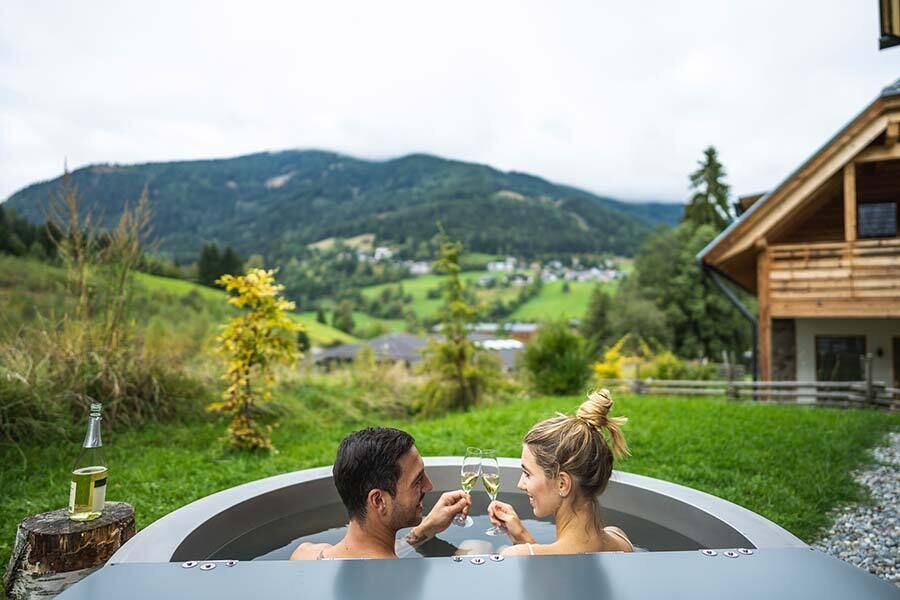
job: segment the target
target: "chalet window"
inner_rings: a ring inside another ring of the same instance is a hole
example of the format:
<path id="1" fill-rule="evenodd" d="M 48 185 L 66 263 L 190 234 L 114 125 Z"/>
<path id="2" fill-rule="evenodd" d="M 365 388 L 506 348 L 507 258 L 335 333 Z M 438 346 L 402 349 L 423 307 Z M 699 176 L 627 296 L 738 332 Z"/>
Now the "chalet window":
<path id="1" fill-rule="evenodd" d="M 874 238 L 893 237 L 897 235 L 897 204 L 893 202 L 879 202 L 875 203 L 866 203 L 858 205 L 858 238 Z"/>
<path id="2" fill-rule="evenodd" d="M 864 377 L 862 360 L 866 350 L 865 336 L 815 336 L 816 354 L 816 381 L 861 381 Z"/>

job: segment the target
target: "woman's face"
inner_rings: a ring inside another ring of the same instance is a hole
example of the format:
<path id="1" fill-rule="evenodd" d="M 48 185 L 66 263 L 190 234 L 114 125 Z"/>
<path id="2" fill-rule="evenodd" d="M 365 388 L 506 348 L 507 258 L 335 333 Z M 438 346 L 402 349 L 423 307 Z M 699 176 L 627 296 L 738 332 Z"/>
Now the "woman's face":
<path id="1" fill-rule="evenodd" d="M 562 499 L 559 494 L 556 481 L 547 477 L 543 470 L 537 463 L 527 444 L 523 444 L 521 461 L 522 465 L 522 474 L 516 488 L 527 492 L 535 517 L 540 518 L 556 513 L 561 503 Z"/>

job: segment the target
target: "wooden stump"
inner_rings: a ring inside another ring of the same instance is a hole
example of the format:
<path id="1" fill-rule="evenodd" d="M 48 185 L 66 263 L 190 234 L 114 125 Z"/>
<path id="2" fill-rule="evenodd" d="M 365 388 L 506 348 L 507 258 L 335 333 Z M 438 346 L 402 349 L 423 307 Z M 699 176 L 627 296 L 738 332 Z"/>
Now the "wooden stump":
<path id="1" fill-rule="evenodd" d="M 101 566 L 129 539 L 135 534 L 134 510 L 129 504 L 122 502 L 107 502 L 100 518 L 85 522 L 77 522 L 67 519 L 67 510 L 63 509 L 28 517 L 19 524 L 10 562 L 4 580 L 4 588 L 10 600 L 45 598 L 54 597 Z"/>

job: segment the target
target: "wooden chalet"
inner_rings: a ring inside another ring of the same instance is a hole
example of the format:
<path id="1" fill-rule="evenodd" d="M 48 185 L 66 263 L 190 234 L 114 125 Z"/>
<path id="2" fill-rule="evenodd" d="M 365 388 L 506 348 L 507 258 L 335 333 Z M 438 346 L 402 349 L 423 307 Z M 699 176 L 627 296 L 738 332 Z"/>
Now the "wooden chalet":
<path id="1" fill-rule="evenodd" d="M 758 297 L 758 365 L 760 380 L 828 381 L 864 379 L 860 356 L 871 354 L 873 379 L 900 387 L 900 238 L 897 233 L 900 198 L 900 83 L 899 79 L 772 191 L 760 196 L 740 199 L 745 212 L 697 256 L 704 268 L 731 280 Z"/>

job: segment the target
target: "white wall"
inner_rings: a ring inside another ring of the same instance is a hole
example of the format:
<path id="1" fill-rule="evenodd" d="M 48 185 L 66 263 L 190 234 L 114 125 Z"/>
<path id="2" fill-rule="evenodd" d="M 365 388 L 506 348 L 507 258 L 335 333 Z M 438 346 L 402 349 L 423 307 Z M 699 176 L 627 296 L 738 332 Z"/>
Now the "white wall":
<path id="1" fill-rule="evenodd" d="M 893 386 L 893 337 L 900 337 L 900 319 L 863 319 L 837 318 L 805 319 L 797 318 L 795 324 L 797 359 L 797 381 L 815 381 L 815 335 L 864 335 L 866 339 L 866 352 L 873 355 L 873 379 Z M 876 355 L 878 347 L 883 351 L 881 356 Z"/>

